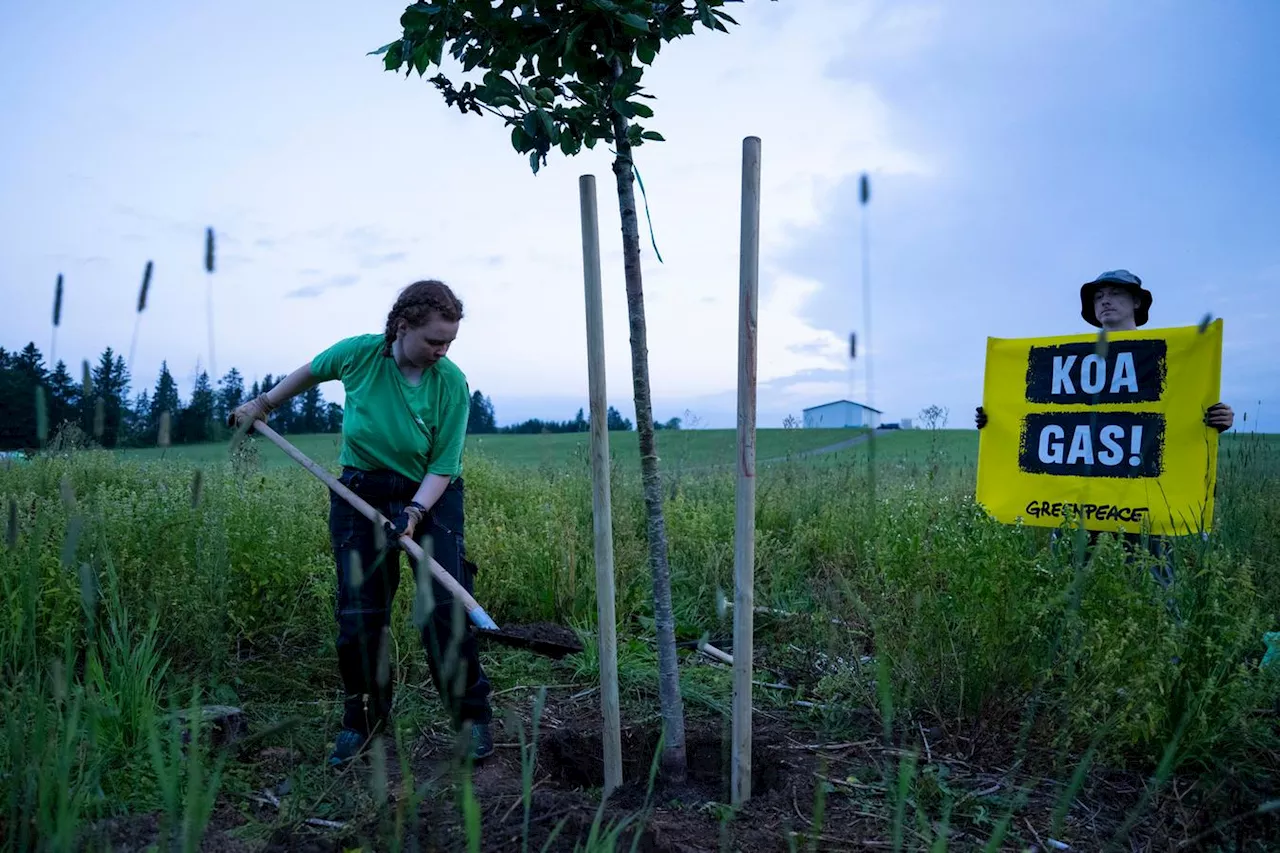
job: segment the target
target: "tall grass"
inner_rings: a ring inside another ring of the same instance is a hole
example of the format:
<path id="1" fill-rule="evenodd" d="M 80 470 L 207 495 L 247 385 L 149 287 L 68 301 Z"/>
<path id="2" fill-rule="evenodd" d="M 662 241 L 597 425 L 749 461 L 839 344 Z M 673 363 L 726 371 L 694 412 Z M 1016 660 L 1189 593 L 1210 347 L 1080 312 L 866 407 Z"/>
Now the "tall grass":
<path id="1" fill-rule="evenodd" d="M 1275 682 L 1258 669 L 1264 631 L 1280 628 L 1280 445 L 1265 436 L 1223 442 L 1216 530 L 1178 542 L 1176 580 L 1167 590 L 1153 581 L 1146 558 L 1133 559 L 1109 536 L 1091 551 L 1051 547 L 1048 531 L 993 523 L 973 504 L 973 458 L 941 436 L 915 435 L 877 450 L 877 495 L 867 491 L 865 457 L 858 451 L 763 471 L 757 493 L 757 603 L 813 617 L 760 624 L 762 661 L 770 665 L 797 651 L 810 665 L 802 690 L 826 708 L 864 710 L 882 720 L 890 743 L 924 718 L 957 733 L 985 719 L 1066 756 L 1164 774 L 1234 763 L 1240 772 L 1264 765 L 1275 748 L 1275 728 L 1255 712 L 1275 696 Z M 216 768 L 177 787 L 163 749 L 161 702 L 198 682 L 214 690 L 234 679 L 240 700 L 305 701 L 337 689 L 326 491 L 300 470 L 267 467 L 246 451 L 233 464 L 133 461 L 92 451 L 49 455 L 0 471 L 9 519 L 0 567 L 0 650 L 3 654 L 5 738 L 0 787 L 12 838 L 52 838 L 120 806 L 163 809 L 179 827 L 201 826 L 220 778 Z M 591 631 L 594 615 L 590 473 L 576 466 L 516 470 L 476 457 L 467 462 L 468 555 L 478 564 L 477 596 L 500 622 L 560 621 Z M 714 471 L 685 476 L 668 493 L 667 516 L 679 638 L 690 641 L 722 631 L 716 591 L 732 588 L 733 478 Z M 612 477 L 620 643 L 643 645 L 650 623 L 643 506 L 632 469 L 621 466 Z M 401 595 L 392 633 L 397 648 L 415 648 L 410 595 Z M 652 700 L 657 686 L 634 672 L 624 686 L 631 699 Z M 402 810 L 387 823 L 404 831 L 415 818 Z M 36 742 L 20 735 L 38 726 L 50 734 Z M 914 791 L 924 778 L 911 765 L 908 786 Z M 596 842 L 620 827 L 597 827 Z"/>

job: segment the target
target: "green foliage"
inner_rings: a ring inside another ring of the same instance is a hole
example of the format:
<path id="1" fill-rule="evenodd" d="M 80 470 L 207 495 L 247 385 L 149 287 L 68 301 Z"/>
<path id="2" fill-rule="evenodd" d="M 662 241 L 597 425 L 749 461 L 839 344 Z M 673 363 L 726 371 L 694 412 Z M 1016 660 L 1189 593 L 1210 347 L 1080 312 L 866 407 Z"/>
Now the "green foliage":
<path id="1" fill-rule="evenodd" d="M 203 725 L 198 688 L 193 686 L 185 723 L 180 721 L 175 707 L 171 712 L 166 725 L 150 721 L 148 746 L 152 769 L 158 784 L 162 813 L 160 825 L 160 847 L 190 853 L 199 850 L 221 784 L 226 753 L 220 755 L 208 766 L 211 755 L 209 745 L 202 737 Z"/>
<path id="2" fill-rule="evenodd" d="M 99 756 L 89 750 L 90 715 L 83 686 L 67 683 L 67 675 L 73 671 L 74 655 L 69 643 L 62 657 L 47 675 L 29 675 L 23 682 L 4 687 L 2 698 L 4 738 L 0 745 L 0 800 L 3 804 L 5 849 L 23 850 L 46 849 L 72 849 L 96 784 Z"/>
<path id="3" fill-rule="evenodd" d="M 652 64 L 665 43 L 693 34 L 697 25 L 724 33 L 735 21 L 721 8 L 734 0 L 697 0 L 691 4 L 650 0 L 547 0 L 493 3 L 488 0 L 422 0 L 407 7 L 400 20 L 403 36 L 371 53 L 382 56 L 385 70 L 425 75 L 430 67 L 442 69 L 429 80 L 439 89 L 449 107 L 457 107 L 462 114 L 495 114 L 510 128 L 514 150 L 526 155 L 535 174 L 554 147 L 569 157 L 602 141 L 614 142 L 614 115 L 628 119 L 627 140 L 632 147 L 664 138 L 632 120 L 654 117 L 641 82 L 645 66 Z M 469 79 L 459 85 L 443 71 L 445 50 L 465 74 L 479 68 L 485 72 L 478 82 Z"/>
<path id="4" fill-rule="evenodd" d="M 972 449 L 953 435 L 921 433 L 879 439 L 876 501 L 867 496 L 865 448 L 761 469 L 758 489 L 758 604 L 806 615 L 756 621 L 762 663 L 799 673 L 794 691 L 761 690 L 758 701 L 772 713 L 799 697 L 814 702 L 816 721 L 837 729 L 856 717 L 882 721 L 888 743 L 903 747 L 920 722 L 960 730 L 984 721 L 1037 740 L 1062 754 L 1063 797 L 1051 819 L 1060 828 L 1091 767 L 1140 769 L 1154 780 L 1224 766 L 1244 776 L 1275 752 L 1274 723 L 1258 711 L 1273 704 L 1278 680 L 1259 669 L 1263 632 L 1280 628 L 1273 545 L 1263 528 L 1279 498 L 1274 454 L 1266 444 L 1251 447 L 1247 473 L 1232 468 L 1244 441 L 1224 442 L 1219 533 L 1177 541 L 1175 582 L 1166 589 L 1151 576 L 1152 558 L 1106 536 L 1078 562 L 1071 547 L 1053 547 L 1046 531 L 993 524 L 972 503 Z M 43 838 L 69 838 L 112 809 L 161 809 L 177 837 L 201 823 L 222 776 L 203 751 L 198 774 L 174 758 L 171 727 L 159 706 L 172 691 L 188 704 L 195 680 L 244 704 L 310 702 L 336 685 L 326 490 L 297 467 L 267 467 L 264 460 L 140 460 L 100 451 L 47 455 L 0 469 L 0 489 L 14 520 L 0 553 L 0 664 L 3 668 L 0 797 L 4 825 Z M 493 656 L 495 685 L 597 681 L 590 476 L 578 457 L 558 451 L 549 464 L 509 464 L 489 452 L 468 457 L 468 553 L 480 567 L 477 595 L 499 622 L 560 621 L 583 631 L 585 652 L 555 666 L 508 652 Z M 678 635 L 688 641 L 726 630 L 716 592 L 732 589 L 733 473 L 715 469 L 686 473 L 666 501 Z M 613 476 L 620 685 L 624 703 L 652 704 L 656 672 L 643 507 L 632 466 L 616 464 Z M 885 831 L 942 846 L 947 822 L 1011 841 L 1022 819 L 1007 824 L 1004 804 L 992 806 L 985 824 L 938 769 L 921 761 L 904 799 L 897 767 L 884 768 Z M 682 690 L 691 706 L 725 714 L 729 674 L 715 667 L 683 665 Z M 401 666 L 421 666 L 406 595 L 399 596 L 392 628 Z M 385 824 L 400 833 L 427 792 L 402 776 L 407 792 Z M 619 837 L 602 817 L 593 844 Z M 683 431 L 670 438 L 705 443 L 715 435 Z M 573 437 L 501 437 L 532 443 Z"/>

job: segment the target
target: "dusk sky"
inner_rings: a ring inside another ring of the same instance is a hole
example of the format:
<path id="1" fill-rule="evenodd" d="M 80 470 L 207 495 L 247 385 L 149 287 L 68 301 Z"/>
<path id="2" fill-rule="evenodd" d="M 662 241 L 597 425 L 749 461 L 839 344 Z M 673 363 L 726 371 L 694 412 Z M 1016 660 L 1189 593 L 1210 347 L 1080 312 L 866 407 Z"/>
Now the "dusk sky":
<path id="1" fill-rule="evenodd" d="M 1274 339 L 1280 307 L 1280 2 L 858 2 L 854 0 L 750 0 L 729 10 L 742 24 L 727 35 L 705 31 L 665 47 L 643 82 L 657 99 L 649 125 L 668 139 L 637 150 L 662 264 L 640 213 L 655 417 L 694 415 L 701 426 L 732 427 L 735 415 L 739 200 L 742 137 L 759 135 L 763 149 L 759 426 L 775 427 L 805 407 L 844 397 L 871 403 L 895 421 L 934 403 L 950 409 L 949 426 L 968 427 L 981 396 L 985 339 L 1090 332 L 1079 315 L 1078 286 L 1106 269 L 1129 268 L 1155 293 L 1150 326 L 1196 325 L 1207 312 L 1225 320 L 1222 398 L 1236 408 L 1236 429 L 1280 431 L 1280 369 Z M 128 355 L 140 276 L 148 259 L 156 265 L 133 366 L 134 392 L 153 387 L 163 358 L 188 393 L 198 365 L 209 368 L 203 229 L 216 229 L 219 261 L 214 279 L 215 371 L 237 366 L 249 380 L 292 370 L 341 337 L 380 330 L 398 289 L 418 278 L 443 278 L 465 301 L 466 317 L 451 356 L 495 406 L 499 422 L 570 417 L 588 401 L 577 177 L 594 173 L 599 188 L 610 403 L 632 417 L 629 346 L 616 197 L 606 145 L 568 160 L 556 152 L 536 177 L 497 119 L 451 112 L 426 80 L 387 73 L 369 51 L 398 37 L 404 2 L 46 3 L 0 0 L 0 234 L 0 346 L 16 350 L 32 339 L 49 356 L 54 279 L 64 273 L 66 292 L 56 354 L 73 368 L 110 346 Z M 872 388 L 866 388 L 866 363 L 848 359 L 848 333 L 864 337 L 858 175 L 869 173 Z M 341 401 L 341 385 L 327 383 L 324 396 Z"/>

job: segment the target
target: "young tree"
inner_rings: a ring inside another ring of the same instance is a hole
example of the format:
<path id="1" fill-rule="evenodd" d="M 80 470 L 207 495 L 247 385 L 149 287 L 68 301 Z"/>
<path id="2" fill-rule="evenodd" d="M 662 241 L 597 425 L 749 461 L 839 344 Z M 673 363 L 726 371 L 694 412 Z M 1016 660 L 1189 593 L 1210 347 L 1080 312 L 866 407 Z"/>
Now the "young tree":
<path id="1" fill-rule="evenodd" d="M 314 386 L 305 392 L 300 399 L 296 416 L 295 431 L 308 434 L 321 432 L 323 427 L 323 420 L 322 416 L 323 408 L 322 394 L 319 386 Z"/>
<path id="2" fill-rule="evenodd" d="M 495 411 L 491 401 L 478 390 L 472 393 L 467 429 L 468 433 L 483 434 L 493 433 L 497 431 Z"/>
<path id="3" fill-rule="evenodd" d="M 46 383 L 47 372 L 41 352 L 32 341 L 18 353 L 7 353 L 0 349 L 0 447 L 7 449 L 29 448 L 37 446 L 39 440 L 36 395 L 38 387 Z M 46 407 L 50 401 L 46 392 Z"/>
<path id="4" fill-rule="evenodd" d="M 225 423 L 230 412 L 237 408 L 244 400 L 245 391 L 243 377 L 237 369 L 232 367 L 228 372 L 219 382 L 214 416 L 217 423 Z"/>
<path id="5" fill-rule="evenodd" d="M 130 379 L 123 357 L 117 355 L 110 346 L 101 355 L 98 363 L 91 371 L 91 393 L 86 396 L 82 394 L 80 409 L 82 428 L 104 447 L 115 447 L 127 424 L 128 416 L 127 404 Z M 101 407 L 101 422 L 99 423 L 99 407 Z"/>
<path id="6" fill-rule="evenodd" d="M 611 431 L 629 431 L 632 427 L 632 422 L 628 419 L 624 418 L 614 407 L 610 406 L 607 410 L 607 421 L 606 428 Z"/>
<path id="7" fill-rule="evenodd" d="M 325 424 L 324 432 L 329 433 L 341 433 L 342 429 L 342 422 L 343 410 L 340 404 L 331 402 L 326 405 Z"/>
<path id="8" fill-rule="evenodd" d="M 179 430 L 181 441 L 193 443 L 204 442 L 211 440 L 214 421 L 215 394 L 207 372 L 201 371 L 194 384 L 189 405 L 183 410 Z"/>
<path id="9" fill-rule="evenodd" d="M 171 427 L 171 436 L 181 414 L 181 401 L 177 384 L 164 361 L 151 400 L 151 405 L 147 418 L 147 443 L 154 444 L 159 440 L 159 428 L 162 414 L 168 411 Z"/>
<path id="10" fill-rule="evenodd" d="M 49 424 L 50 436 L 65 421 L 74 420 L 76 410 L 78 389 L 64 362 L 60 359 L 47 379 Z"/>
<path id="11" fill-rule="evenodd" d="M 725 22 L 737 23 L 719 8 L 730 0 L 670 0 L 542 0 L 496 3 L 489 0 L 423 0 L 407 7 L 400 20 L 403 36 L 372 53 L 383 55 L 386 70 L 424 73 L 431 65 L 441 68 L 445 47 L 466 73 L 483 68 L 482 80 L 457 86 L 442 72 L 431 78 L 448 105 L 466 113 L 497 115 L 510 129 L 513 148 L 527 155 L 535 174 L 554 145 L 569 157 L 602 141 L 615 147 L 613 167 L 622 226 L 626 290 L 631 338 L 634 400 L 637 418 L 659 657 L 659 691 L 666 741 L 661 767 L 668 778 L 684 779 L 686 766 L 683 709 L 679 686 L 662 493 L 652 414 L 634 182 L 633 149 L 647 140 L 662 141 L 662 136 L 631 121 L 654 115 L 640 84 L 646 64 L 651 66 L 664 43 L 693 33 L 697 24 L 726 33 Z"/>
<path id="12" fill-rule="evenodd" d="M 130 429 L 127 433 L 127 441 L 130 446 L 142 446 L 146 443 L 150 422 L 152 406 L 149 391 L 143 390 L 135 399 Z"/>

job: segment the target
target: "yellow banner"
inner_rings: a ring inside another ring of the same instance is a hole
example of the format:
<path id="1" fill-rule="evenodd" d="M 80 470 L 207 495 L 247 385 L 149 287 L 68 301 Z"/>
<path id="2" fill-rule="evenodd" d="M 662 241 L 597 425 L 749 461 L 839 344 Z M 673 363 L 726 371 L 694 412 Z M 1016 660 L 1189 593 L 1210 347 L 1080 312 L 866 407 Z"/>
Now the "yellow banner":
<path id="1" fill-rule="evenodd" d="M 1088 529 L 1178 536 L 1211 529 L 1218 442 L 1217 430 L 1203 423 L 1206 409 L 1218 401 L 1221 367 L 1222 319 L 1205 326 L 1109 333 L 1104 341 L 1091 334 L 1027 339 L 988 339 L 983 404 L 988 420 L 980 435 L 976 498 L 988 513 L 1000 522 L 1057 527 L 1070 515 Z"/>

